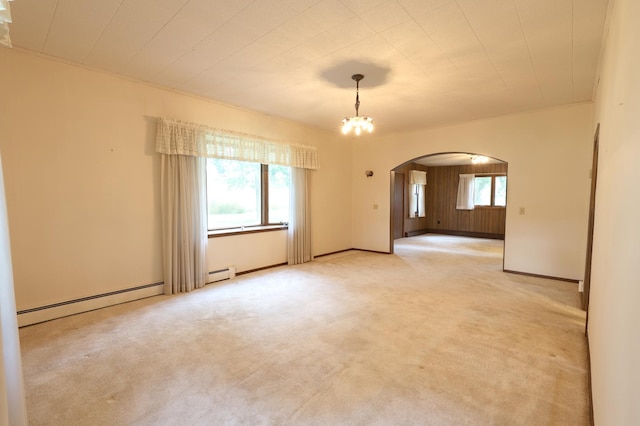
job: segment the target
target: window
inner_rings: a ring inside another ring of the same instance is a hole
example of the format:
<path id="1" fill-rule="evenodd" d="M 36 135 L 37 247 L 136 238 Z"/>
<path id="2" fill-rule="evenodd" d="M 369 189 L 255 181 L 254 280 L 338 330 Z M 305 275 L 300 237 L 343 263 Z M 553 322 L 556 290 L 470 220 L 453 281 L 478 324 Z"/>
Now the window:
<path id="1" fill-rule="evenodd" d="M 502 207 L 506 206 L 506 194 L 507 176 L 494 176 L 494 201 L 493 205 Z"/>
<path id="2" fill-rule="evenodd" d="M 427 175 L 426 171 L 416 170 L 409 170 L 409 197 L 410 203 L 409 216 L 410 218 L 425 217 L 425 188 L 427 181 Z"/>
<path id="3" fill-rule="evenodd" d="M 477 175 L 474 180 L 475 189 L 474 194 L 474 206 L 500 207 L 506 207 L 506 193 L 507 177 L 504 175 Z"/>
<path id="4" fill-rule="evenodd" d="M 287 223 L 289 220 L 290 173 L 290 168 L 286 166 L 276 165 L 263 166 L 268 168 L 268 223 Z"/>
<path id="5" fill-rule="evenodd" d="M 474 192 L 474 206 L 491 206 L 492 184 L 492 177 L 488 176 L 482 176 L 480 177 L 476 176 L 474 182 L 475 189 Z"/>
<path id="6" fill-rule="evenodd" d="M 426 217 L 425 210 L 425 186 L 418 184 L 409 184 L 409 192 L 410 201 L 409 218 Z"/>
<path id="7" fill-rule="evenodd" d="M 290 168 L 285 166 L 270 165 L 225 159 L 207 158 L 207 190 L 208 230 L 214 230 L 288 223 L 289 213 L 289 194 Z"/>

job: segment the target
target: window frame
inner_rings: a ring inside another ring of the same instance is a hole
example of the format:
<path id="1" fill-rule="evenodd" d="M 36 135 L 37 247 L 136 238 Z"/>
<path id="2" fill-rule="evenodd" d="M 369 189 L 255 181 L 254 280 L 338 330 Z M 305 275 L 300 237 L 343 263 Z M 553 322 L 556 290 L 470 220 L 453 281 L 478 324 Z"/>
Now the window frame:
<path id="1" fill-rule="evenodd" d="M 506 208 L 506 198 L 505 201 L 505 205 L 503 206 L 499 205 L 495 205 L 496 185 L 496 177 L 503 177 L 501 176 L 507 177 L 507 173 L 476 173 L 474 179 L 474 186 L 475 184 L 475 179 L 479 177 L 491 177 L 490 205 L 476 204 L 474 199 L 474 208 L 504 209 Z"/>
<path id="2" fill-rule="evenodd" d="M 254 233 L 275 231 L 277 230 L 288 229 L 288 222 L 270 223 L 269 220 L 269 164 L 239 160 L 226 160 L 233 161 L 260 164 L 260 206 L 261 210 L 260 215 L 260 224 L 235 226 L 231 227 L 207 229 L 208 237 L 211 238 L 222 236 L 236 235 Z M 208 200 L 208 190 L 206 203 L 208 212 L 209 199 Z M 209 183 L 205 178 L 205 186 Z M 285 166 L 290 168 L 290 166 Z"/>

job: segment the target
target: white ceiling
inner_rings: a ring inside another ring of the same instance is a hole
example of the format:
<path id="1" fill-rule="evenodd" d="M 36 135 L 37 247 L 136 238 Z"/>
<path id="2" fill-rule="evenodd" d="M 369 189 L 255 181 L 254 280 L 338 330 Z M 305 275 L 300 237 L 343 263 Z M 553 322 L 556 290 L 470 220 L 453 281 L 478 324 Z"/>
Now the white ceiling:
<path id="1" fill-rule="evenodd" d="M 415 163 L 433 167 L 443 166 L 464 165 L 472 164 L 471 159 L 476 154 L 466 153 L 444 153 L 424 157 L 411 161 Z M 486 164 L 491 164 L 504 163 L 504 161 L 490 157 L 486 157 Z"/>
<path id="2" fill-rule="evenodd" d="M 362 72 L 360 114 L 374 117 L 377 133 L 457 122 L 591 99 L 608 0 L 16 0 L 12 4 L 11 38 L 15 46 L 103 70 L 336 131 L 342 117 L 354 114 L 355 84 L 350 75 Z"/>

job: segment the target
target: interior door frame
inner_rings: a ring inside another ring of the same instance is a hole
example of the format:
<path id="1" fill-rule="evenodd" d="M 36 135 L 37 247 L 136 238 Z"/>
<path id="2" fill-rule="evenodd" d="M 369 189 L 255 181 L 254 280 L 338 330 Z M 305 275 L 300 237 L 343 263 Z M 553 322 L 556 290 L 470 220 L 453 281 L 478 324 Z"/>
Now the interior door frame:
<path id="1" fill-rule="evenodd" d="M 582 307 L 587 313 L 587 317 L 586 324 L 588 321 L 588 312 L 590 292 L 590 287 L 592 263 L 592 256 L 594 232 L 596 199 L 597 177 L 599 146 L 600 123 L 598 123 L 595 130 L 593 148 L 593 157 L 592 162 L 591 181 L 588 224 L 586 256 L 585 267 L 585 271 L 583 284 L 584 284 L 582 295 Z"/>
<path id="2" fill-rule="evenodd" d="M 404 186 L 406 181 L 403 173 L 398 172 L 394 172 L 394 180 L 393 182 L 394 186 L 393 190 L 392 219 L 393 232 L 392 233 L 394 240 L 398 238 L 402 238 L 404 235 L 404 212 L 406 200 L 405 199 L 405 195 Z M 400 237 L 396 237 L 396 220 L 401 219 Z M 402 199 L 401 203 L 402 207 L 402 212 L 399 212 L 396 204 L 398 195 L 400 195 Z M 398 194 L 398 190 L 397 186 L 400 183 L 402 187 L 402 191 Z"/>
<path id="3" fill-rule="evenodd" d="M 396 177 L 396 173 L 393 169 L 390 172 L 390 188 L 389 192 L 390 196 L 390 213 L 389 234 L 389 254 L 394 254 L 394 226 L 395 222 L 394 220 L 397 213 L 394 208 L 395 186 Z"/>

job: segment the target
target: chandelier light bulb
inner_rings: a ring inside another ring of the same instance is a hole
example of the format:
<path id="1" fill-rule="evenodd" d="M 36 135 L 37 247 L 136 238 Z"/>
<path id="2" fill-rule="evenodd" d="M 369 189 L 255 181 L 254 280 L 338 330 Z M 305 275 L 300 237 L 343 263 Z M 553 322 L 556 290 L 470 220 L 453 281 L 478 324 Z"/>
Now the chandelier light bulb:
<path id="1" fill-rule="evenodd" d="M 478 155 L 475 155 L 471 157 L 471 162 L 474 164 L 483 164 L 488 163 L 489 159 L 487 157 Z"/>
<path id="2" fill-rule="evenodd" d="M 343 124 L 342 129 L 343 134 L 345 134 L 349 133 L 352 127 L 352 125 L 349 118 L 344 118 L 342 121 Z"/>

